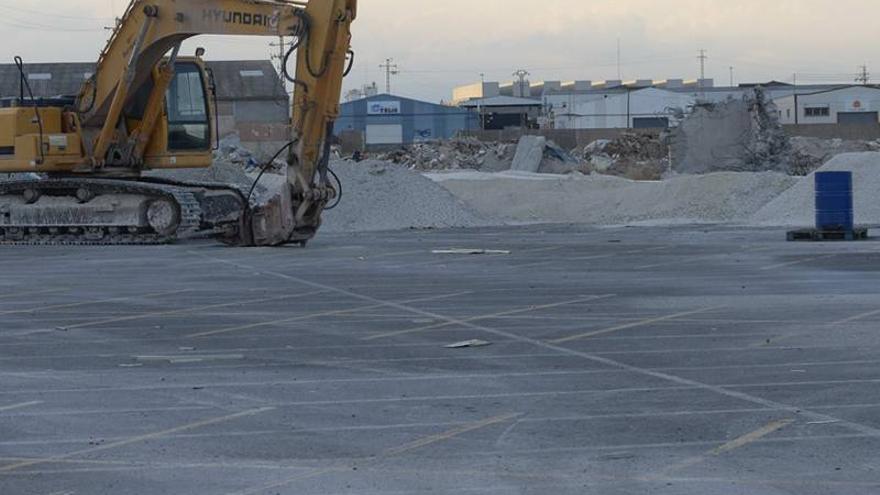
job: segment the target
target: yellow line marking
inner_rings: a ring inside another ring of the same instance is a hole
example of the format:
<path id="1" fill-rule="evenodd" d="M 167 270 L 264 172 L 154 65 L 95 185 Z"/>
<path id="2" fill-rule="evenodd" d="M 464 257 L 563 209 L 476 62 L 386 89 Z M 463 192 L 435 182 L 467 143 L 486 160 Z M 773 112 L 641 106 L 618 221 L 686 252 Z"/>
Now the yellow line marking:
<path id="1" fill-rule="evenodd" d="M 274 407 L 264 407 L 215 418 L 211 418 L 152 433 L 141 435 L 94 447 L 55 456 L 16 463 L 11 465 L 0 467 L 0 472 L 7 472 L 36 465 L 51 463 L 58 460 L 65 460 L 75 456 L 113 449 L 147 440 L 151 440 L 178 433 L 249 416 L 255 415 L 274 410 Z"/>
<path id="2" fill-rule="evenodd" d="M 830 254 L 828 255 L 818 256 L 814 257 L 806 258 L 794 261 L 767 266 L 760 268 L 760 270 L 771 270 L 810 262 L 830 258 L 835 256 L 838 254 Z"/>
<path id="3" fill-rule="evenodd" d="M 452 322 L 445 322 L 413 328 L 379 334 L 361 339 L 363 341 L 370 341 L 390 337 L 453 326 L 459 324 L 525 313 L 546 309 L 581 303 L 614 297 L 614 293 L 602 295 L 584 297 L 573 300 L 525 308 L 467 318 L 460 321 Z"/>
<path id="4" fill-rule="evenodd" d="M 5 299 L 37 295 L 69 291 L 69 288 L 57 288 L 55 289 L 41 290 L 39 291 L 25 292 L 6 294 L 0 295 L 0 299 Z"/>
<path id="5" fill-rule="evenodd" d="M 127 466 L 131 467 L 145 465 L 134 462 L 124 461 L 92 460 L 59 459 L 52 462 L 52 463 L 75 465 L 116 466 L 114 467 Z M 0 462 L 22 462 L 36 460 L 41 460 L 40 458 L 26 457 L 0 457 Z"/>
<path id="6" fill-rule="evenodd" d="M 614 257 L 619 255 L 617 254 L 606 254 L 604 255 L 599 255 L 585 256 L 568 258 L 567 261 L 579 261 L 599 259 L 609 258 Z"/>
<path id="7" fill-rule="evenodd" d="M 0 407 L 0 412 L 4 412 L 32 406 L 44 403 L 41 401 L 30 401 L 23 403 Z"/>
<path id="8" fill-rule="evenodd" d="M 663 469 L 660 473 L 653 475 L 653 477 L 662 476 L 669 473 L 680 470 L 700 464 L 713 457 L 717 457 L 728 452 L 738 449 L 755 442 L 793 423 L 794 419 L 785 419 L 772 422 L 758 429 L 737 438 L 705 453 L 685 460 Z"/>
<path id="9" fill-rule="evenodd" d="M 324 293 L 329 291 L 309 291 L 296 294 L 289 294 L 281 296 L 240 301 L 173 310 L 154 312 L 92 321 L 79 324 L 64 326 L 64 329 L 69 330 L 110 323 L 115 323 L 135 320 L 159 316 L 175 315 L 234 306 L 255 304 L 263 302 L 270 302 L 307 295 Z"/>
<path id="10" fill-rule="evenodd" d="M 806 336 L 812 333 L 810 330 L 804 331 L 792 332 L 772 337 L 762 341 L 754 344 L 750 347 L 763 347 L 771 345 L 776 345 L 781 342 L 789 340 L 797 337 Z M 873 316 L 880 315 L 880 310 L 875 310 L 860 314 L 841 320 L 826 324 L 831 327 L 849 324 Z"/>
<path id="11" fill-rule="evenodd" d="M 383 451 L 382 456 L 387 457 L 395 456 L 440 442 L 454 438 L 463 434 L 497 424 L 502 423 L 521 416 L 521 414 L 514 413 L 497 416 L 490 418 L 442 433 L 426 437 L 394 448 L 387 449 Z"/>
<path id="12" fill-rule="evenodd" d="M 374 462 L 403 454 L 431 445 L 451 439 L 470 432 L 508 421 L 522 415 L 518 413 L 512 413 L 497 416 L 466 425 L 440 434 L 432 435 L 395 447 L 384 450 L 378 456 L 356 459 L 359 463 L 364 464 Z M 262 486 L 248 488 L 241 491 L 233 492 L 227 495 L 255 495 L 290 484 L 294 482 L 317 477 L 333 472 L 347 472 L 351 471 L 351 466 L 331 466 L 317 469 Z"/>
<path id="13" fill-rule="evenodd" d="M 247 488 L 241 491 L 231 492 L 226 495 L 256 495 L 273 489 L 282 487 L 294 482 L 317 477 L 333 472 L 346 472 L 351 471 L 350 467 L 330 467 L 317 469 L 275 482 L 258 487 Z"/>
<path id="14" fill-rule="evenodd" d="M 679 313 L 643 320 L 599 330 L 584 333 L 567 337 L 551 340 L 549 342 L 555 344 L 559 344 L 606 334 L 616 332 L 622 330 L 640 327 L 656 323 L 675 319 L 687 316 L 704 313 L 723 308 L 726 306 L 715 306 L 697 310 Z"/>
<path id="15" fill-rule="evenodd" d="M 337 310 L 327 311 L 270 321 L 232 327 L 187 335 L 186 338 L 196 338 L 229 333 L 244 330 L 248 330 L 280 324 L 306 320 L 320 317 L 340 315 L 360 312 L 387 306 L 386 303 L 361 306 L 343 310 Z M 404 304 L 428 301 L 447 298 L 451 298 L 472 293 L 474 291 L 463 291 L 457 293 L 413 299 L 401 302 Z"/>
<path id="16" fill-rule="evenodd" d="M 131 296 L 113 298 L 58 305 L 27 309 L 6 311 L 0 312 L 0 315 L 18 314 L 27 313 L 34 313 L 51 310 L 59 309 L 63 309 L 110 302 L 116 302 L 140 298 L 147 298 L 178 294 L 193 291 L 190 289 L 185 289 L 181 290 L 170 291 L 147 294 L 139 294 Z"/>
<path id="17" fill-rule="evenodd" d="M 880 310 L 875 310 L 861 314 L 848 318 L 838 321 L 829 324 L 831 325 L 841 325 L 854 322 L 862 319 L 877 315 L 880 315 Z"/>
<path id="18" fill-rule="evenodd" d="M 635 267 L 635 269 L 647 269 L 677 265 L 690 263 L 699 260 L 708 260 L 719 257 L 735 256 L 741 254 L 749 254 L 764 251 L 772 248 L 770 247 L 762 247 L 764 248 L 746 249 L 730 253 L 722 253 L 697 256 L 684 259 L 640 266 Z"/>

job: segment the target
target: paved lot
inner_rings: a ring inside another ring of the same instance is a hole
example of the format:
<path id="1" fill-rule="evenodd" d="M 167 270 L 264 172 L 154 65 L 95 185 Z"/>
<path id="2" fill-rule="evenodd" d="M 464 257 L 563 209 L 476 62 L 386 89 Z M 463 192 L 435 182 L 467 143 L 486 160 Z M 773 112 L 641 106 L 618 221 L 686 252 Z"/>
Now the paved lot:
<path id="1" fill-rule="evenodd" d="M 878 494 L 880 485 L 880 244 L 786 244 L 778 231 L 691 227 L 608 229 L 556 226 L 321 237 L 308 248 L 240 250 L 200 244 L 153 248 L 3 248 L 0 267 L 0 495 L 305 494 Z M 477 256 L 435 255 L 430 250 L 449 247 L 511 249 L 511 255 Z M 492 341 L 489 347 L 446 349 L 446 344 L 471 339 Z"/>

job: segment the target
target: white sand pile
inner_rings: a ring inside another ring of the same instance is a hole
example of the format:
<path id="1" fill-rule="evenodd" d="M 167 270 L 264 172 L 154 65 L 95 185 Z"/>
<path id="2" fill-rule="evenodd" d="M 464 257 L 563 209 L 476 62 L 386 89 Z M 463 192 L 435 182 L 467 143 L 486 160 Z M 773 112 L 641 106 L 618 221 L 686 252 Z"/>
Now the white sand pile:
<path id="1" fill-rule="evenodd" d="M 340 178 L 344 188 L 342 201 L 337 208 L 325 213 L 323 231 L 332 232 L 372 231 L 417 228 L 471 227 L 499 223 L 490 219 L 483 218 L 441 186 L 417 172 L 400 165 L 377 161 L 366 161 L 358 163 L 347 161 L 334 161 L 330 166 Z"/>
<path id="2" fill-rule="evenodd" d="M 861 152 L 840 154 L 828 161 L 819 171 L 852 171 L 854 175 L 854 202 L 856 223 L 862 225 L 880 225 L 880 200 L 877 193 L 880 189 L 880 152 Z M 761 225 L 809 227 L 815 225 L 815 174 L 811 174 L 756 212 L 749 223 Z"/>
<path id="3" fill-rule="evenodd" d="M 597 175 L 585 176 L 578 174 L 559 176 L 536 174 L 459 172 L 428 174 L 487 218 L 496 217 L 510 223 L 584 223 L 602 225 L 636 224 L 714 223 L 743 221 L 798 180 L 775 172 L 743 173 L 729 172 L 695 176 L 681 176 L 658 182 L 638 182 L 615 177 Z"/>

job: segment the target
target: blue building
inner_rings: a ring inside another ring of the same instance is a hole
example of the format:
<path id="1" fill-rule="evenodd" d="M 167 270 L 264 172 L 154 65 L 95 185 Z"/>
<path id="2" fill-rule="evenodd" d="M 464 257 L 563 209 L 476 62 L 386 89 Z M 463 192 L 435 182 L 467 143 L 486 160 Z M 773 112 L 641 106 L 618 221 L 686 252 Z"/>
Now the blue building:
<path id="1" fill-rule="evenodd" d="M 367 147 L 384 147 L 453 138 L 458 131 L 479 129 L 478 115 L 469 109 L 452 107 L 385 94 L 381 94 L 341 104 L 341 117 L 336 121 L 334 133 L 338 136 L 360 135 L 362 143 Z"/>

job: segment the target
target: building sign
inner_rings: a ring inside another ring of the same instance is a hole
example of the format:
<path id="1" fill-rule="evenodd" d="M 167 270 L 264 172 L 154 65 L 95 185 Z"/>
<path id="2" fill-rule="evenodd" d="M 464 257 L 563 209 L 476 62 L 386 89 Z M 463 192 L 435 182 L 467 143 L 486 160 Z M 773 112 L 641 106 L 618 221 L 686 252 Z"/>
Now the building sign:
<path id="1" fill-rule="evenodd" d="M 866 112 L 870 111 L 870 107 L 867 103 L 860 100 L 855 100 L 850 102 L 849 106 L 848 111 L 855 112 Z"/>
<path id="2" fill-rule="evenodd" d="M 368 115 L 397 115 L 401 114 L 401 101 L 373 101 L 368 103 Z"/>
<path id="3" fill-rule="evenodd" d="M 431 129 L 414 129 L 414 141 L 429 141 L 433 138 L 433 133 Z"/>

